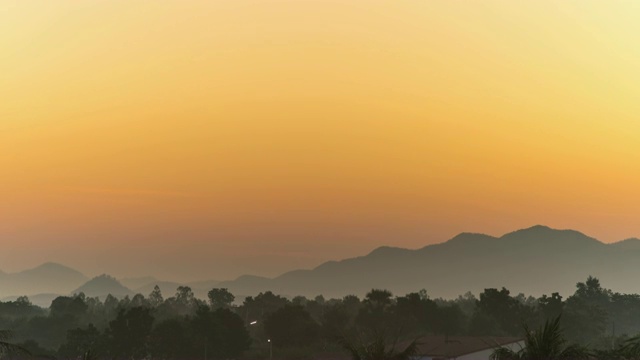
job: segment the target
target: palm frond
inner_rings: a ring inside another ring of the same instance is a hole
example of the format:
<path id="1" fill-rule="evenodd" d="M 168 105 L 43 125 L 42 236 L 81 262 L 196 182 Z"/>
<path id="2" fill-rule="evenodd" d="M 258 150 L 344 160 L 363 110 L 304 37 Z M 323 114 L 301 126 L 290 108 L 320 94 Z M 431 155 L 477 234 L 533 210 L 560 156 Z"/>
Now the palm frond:
<path id="1" fill-rule="evenodd" d="M 0 341 L 0 354 L 20 354 L 31 355 L 31 354 L 28 350 L 23 347 L 19 345 L 10 343 L 5 341 Z"/>
<path id="2" fill-rule="evenodd" d="M 391 357 L 391 359 L 398 360 L 406 360 L 414 358 L 418 355 L 418 347 L 420 344 L 416 341 L 418 340 L 413 340 L 405 349 Z"/>
<path id="3" fill-rule="evenodd" d="M 558 357 L 559 359 L 574 360 L 586 360 L 591 358 L 591 354 L 588 349 L 579 345 L 573 344 L 568 346 L 563 350 L 561 352 Z"/>
<path id="4" fill-rule="evenodd" d="M 587 349 L 581 346 L 573 344 L 567 346 L 567 341 L 564 337 L 560 325 L 560 315 L 556 319 L 546 321 L 544 325 L 536 331 L 531 330 L 527 325 L 524 325 L 525 335 L 525 346 L 520 351 L 515 352 L 508 348 L 500 347 L 495 350 L 492 355 L 492 360 L 502 360 L 525 359 L 537 360 L 541 359 L 550 360 L 576 360 L 591 359 L 591 354 Z"/>
<path id="5" fill-rule="evenodd" d="M 415 340 L 409 344 L 406 348 L 401 351 L 396 350 L 397 339 L 391 343 L 387 339 L 383 333 L 375 332 L 371 341 L 363 341 L 361 337 L 358 341 L 351 341 L 345 338 L 340 339 L 340 343 L 345 350 L 350 354 L 352 360 L 408 360 L 413 358 L 417 353 L 419 344 Z"/>
<path id="6" fill-rule="evenodd" d="M 521 359 L 521 352 L 516 352 L 510 349 L 503 347 L 497 347 L 490 356 L 491 360 L 516 360 Z"/>
<path id="7" fill-rule="evenodd" d="M 0 355 L 5 354 L 21 354 L 32 355 L 29 351 L 23 347 L 19 345 L 8 342 L 8 341 L 12 336 L 12 332 L 8 330 L 0 330 Z"/>
<path id="8" fill-rule="evenodd" d="M 339 341 L 340 345 L 348 352 L 352 359 L 353 360 L 362 360 L 360 353 L 360 348 L 359 350 L 356 344 L 351 342 L 345 338 L 341 338 Z"/>
<path id="9" fill-rule="evenodd" d="M 622 344 L 618 350 L 621 355 L 625 359 L 640 359 L 640 335 L 628 339 Z"/>
<path id="10" fill-rule="evenodd" d="M 6 341 L 10 339 L 12 335 L 12 332 L 8 330 L 0 330 L 0 341 Z"/>

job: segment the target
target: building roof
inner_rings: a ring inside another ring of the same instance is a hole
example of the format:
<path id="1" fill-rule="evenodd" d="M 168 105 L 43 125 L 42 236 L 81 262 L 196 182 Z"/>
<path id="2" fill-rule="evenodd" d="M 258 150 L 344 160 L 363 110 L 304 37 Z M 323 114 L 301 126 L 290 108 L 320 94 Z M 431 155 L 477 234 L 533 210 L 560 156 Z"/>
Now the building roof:
<path id="1" fill-rule="evenodd" d="M 453 358 L 473 353 L 484 350 L 491 349 L 523 341 L 523 338 L 513 337 L 481 337 L 459 336 L 452 336 L 448 337 L 442 336 L 427 336 L 418 339 L 418 354 L 435 358 Z"/>

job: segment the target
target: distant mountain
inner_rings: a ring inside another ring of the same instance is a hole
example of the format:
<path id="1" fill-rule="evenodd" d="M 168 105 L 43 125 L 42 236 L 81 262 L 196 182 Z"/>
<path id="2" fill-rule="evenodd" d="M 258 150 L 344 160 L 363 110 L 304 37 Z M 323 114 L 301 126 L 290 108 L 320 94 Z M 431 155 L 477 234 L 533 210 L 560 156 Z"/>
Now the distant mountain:
<path id="1" fill-rule="evenodd" d="M 131 296 L 135 293 L 123 285 L 113 277 L 106 275 L 101 275 L 92 279 L 83 285 L 71 292 L 71 294 L 77 294 L 81 292 L 90 297 L 98 297 L 104 300 L 109 294 L 119 298 L 126 296 Z"/>
<path id="2" fill-rule="evenodd" d="M 640 293 L 640 239 L 628 239 L 609 245 L 574 230 L 558 230 L 543 226 L 535 226 L 496 237 L 482 234 L 462 233 L 445 242 L 413 250 L 393 247 L 381 247 L 364 256 L 337 261 L 330 261 L 310 270 L 293 270 L 275 278 L 246 275 L 231 281 L 206 281 L 183 283 L 161 281 L 151 277 L 124 279 L 125 285 L 106 275 L 90 280 L 75 270 L 58 264 L 48 263 L 33 269 L 11 274 L 0 272 L 0 298 L 16 297 L 20 295 L 37 296 L 39 302 L 46 303 L 56 294 L 70 294 L 82 291 L 88 296 L 104 297 L 110 293 L 118 297 L 140 293 L 147 296 L 156 284 L 160 286 L 165 298 L 175 295 L 176 287 L 186 285 L 192 288 L 197 297 L 205 299 L 208 291 L 213 287 L 228 288 L 240 300 L 244 296 L 270 290 L 286 296 L 304 295 L 311 296 L 322 294 L 326 297 L 341 297 L 348 294 L 363 295 L 373 288 L 387 288 L 397 295 L 426 289 L 431 296 L 451 298 L 469 291 L 477 293 L 488 287 L 506 287 L 514 293 L 521 292 L 535 296 L 558 291 L 564 295 L 573 293 L 576 283 L 584 280 L 590 275 L 598 277 L 604 286 L 620 292 Z"/>
<path id="3" fill-rule="evenodd" d="M 634 239 L 614 244 L 606 244 L 574 230 L 556 230 L 541 225 L 513 232 L 498 238 L 481 234 L 463 233 L 446 242 L 414 250 L 389 247 L 381 247 L 364 256 L 338 261 L 330 261 L 310 270 L 291 271 L 273 279 L 245 276 L 217 285 L 229 288 L 234 294 L 256 294 L 261 291 L 269 290 L 285 295 L 298 295 L 339 297 L 349 294 L 362 295 L 373 288 L 386 288 L 399 295 L 425 288 L 431 296 L 451 298 L 469 291 L 477 293 L 488 287 L 506 287 L 515 293 L 522 292 L 533 295 L 549 294 L 557 291 L 567 295 L 573 293 L 576 283 L 584 280 L 590 275 L 598 277 L 605 286 L 621 292 L 640 293 L 640 240 Z"/>
<path id="4" fill-rule="evenodd" d="M 622 241 L 611 244 L 611 246 L 617 247 L 621 249 L 628 250 L 636 251 L 640 250 L 640 239 L 636 238 L 629 238 L 631 239 L 622 240 Z"/>
<path id="5" fill-rule="evenodd" d="M 0 272 L 0 297 L 41 294 L 46 293 L 68 293 L 88 280 L 86 276 L 75 270 L 59 264 L 53 263 L 46 263 L 35 268 L 15 273 L 10 273 Z"/>

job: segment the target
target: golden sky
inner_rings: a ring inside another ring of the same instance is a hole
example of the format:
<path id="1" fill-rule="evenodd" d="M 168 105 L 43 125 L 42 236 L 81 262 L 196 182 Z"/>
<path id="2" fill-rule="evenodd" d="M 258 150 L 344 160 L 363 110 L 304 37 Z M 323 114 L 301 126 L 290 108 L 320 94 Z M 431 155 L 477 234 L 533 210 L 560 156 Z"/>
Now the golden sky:
<path id="1" fill-rule="evenodd" d="M 0 0 L 0 242 L 0 270 L 15 271 L 47 261 L 59 261 L 92 275 L 106 272 L 118 276 L 151 274 L 170 279 L 230 278 L 245 273 L 275 275 L 293 268 L 315 266 L 323 261 L 363 254 L 382 244 L 414 248 L 445 240 L 464 230 L 495 235 L 536 224 L 576 229 L 609 242 L 640 234 L 640 1 L 570 1 L 333 0 L 87 0 Z"/>

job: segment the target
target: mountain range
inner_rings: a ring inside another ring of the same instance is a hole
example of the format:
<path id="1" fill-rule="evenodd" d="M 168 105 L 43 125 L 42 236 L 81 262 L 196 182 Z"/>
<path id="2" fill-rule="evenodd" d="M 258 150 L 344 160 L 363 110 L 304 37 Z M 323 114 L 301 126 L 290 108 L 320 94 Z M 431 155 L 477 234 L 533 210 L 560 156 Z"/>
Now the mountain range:
<path id="1" fill-rule="evenodd" d="M 640 239 L 629 239 L 609 245 L 574 230 L 558 230 L 540 225 L 512 232 L 499 237 L 464 232 L 446 242 L 427 246 L 414 250 L 391 247 L 380 247 L 365 256 L 338 261 L 327 262 L 311 270 L 298 270 L 289 272 L 273 279 L 244 276 L 233 281 L 219 283 L 218 287 L 226 287 L 237 294 L 254 294 L 260 291 L 271 290 L 277 293 L 292 295 L 300 294 L 310 296 L 322 294 L 326 297 L 335 297 L 351 294 L 361 295 L 373 288 L 385 288 L 398 295 L 425 289 L 433 297 L 452 298 L 469 291 L 476 294 L 490 287 L 500 288 L 504 286 L 514 292 L 537 296 L 554 292 L 569 295 L 573 293 L 577 282 L 586 280 L 589 275 L 597 276 L 605 286 L 620 292 L 640 293 Z"/>
<path id="2" fill-rule="evenodd" d="M 476 294 L 489 287 L 506 287 L 513 292 L 536 296 L 558 292 L 566 296 L 573 293 L 576 283 L 584 280 L 590 275 L 598 277 L 604 286 L 620 292 L 640 293 L 640 239 L 629 239 L 609 245 L 574 230 L 558 230 L 539 225 L 506 234 L 500 237 L 471 233 L 462 233 L 445 242 L 413 250 L 393 247 L 381 247 L 364 256 L 327 262 L 313 269 L 291 271 L 274 278 L 245 275 L 231 281 L 212 281 L 183 284 L 163 281 L 153 278 L 130 278 L 119 281 L 106 275 L 90 280 L 80 273 L 64 266 L 50 263 L 37 268 L 14 274 L 0 273 L 0 297 L 45 294 L 69 294 L 81 291 L 87 295 L 104 297 L 109 293 L 120 297 L 137 293 L 148 294 L 157 283 L 166 296 L 171 296 L 179 285 L 190 285 L 198 297 L 204 298 L 208 290 L 214 287 L 226 287 L 239 298 L 269 290 L 288 296 L 302 295 L 309 296 L 341 297 L 348 294 L 363 295 L 373 288 L 385 288 L 399 295 L 425 288 L 431 296 L 451 298 L 470 291 Z"/>

